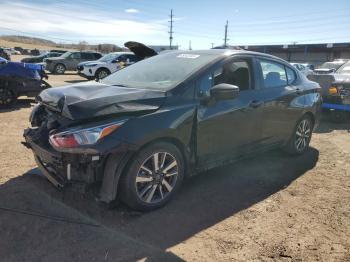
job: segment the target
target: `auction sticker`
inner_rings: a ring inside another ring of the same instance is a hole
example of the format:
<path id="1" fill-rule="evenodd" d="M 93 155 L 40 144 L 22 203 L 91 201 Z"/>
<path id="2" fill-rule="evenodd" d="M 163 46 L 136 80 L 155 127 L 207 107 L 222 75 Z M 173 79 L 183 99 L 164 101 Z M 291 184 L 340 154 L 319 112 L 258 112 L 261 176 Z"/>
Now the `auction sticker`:
<path id="1" fill-rule="evenodd" d="M 191 54 L 180 54 L 176 57 L 182 58 L 195 59 L 199 57 L 201 55 Z"/>

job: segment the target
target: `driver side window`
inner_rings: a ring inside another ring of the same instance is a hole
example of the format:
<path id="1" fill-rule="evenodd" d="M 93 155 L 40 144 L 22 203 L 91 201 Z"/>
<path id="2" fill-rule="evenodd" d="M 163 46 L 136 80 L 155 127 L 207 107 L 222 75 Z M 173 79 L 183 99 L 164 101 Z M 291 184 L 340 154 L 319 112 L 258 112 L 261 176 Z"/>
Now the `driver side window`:
<path id="1" fill-rule="evenodd" d="M 199 96 L 201 97 L 210 95 L 210 88 L 218 84 L 224 83 L 237 86 L 240 88 L 240 91 L 250 90 L 252 85 L 251 82 L 251 70 L 249 64 L 249 62 L 243 59 L 232 61 L 227 63 L 213 71 L 208 73 L 200 79 L 199 84 Z"/>

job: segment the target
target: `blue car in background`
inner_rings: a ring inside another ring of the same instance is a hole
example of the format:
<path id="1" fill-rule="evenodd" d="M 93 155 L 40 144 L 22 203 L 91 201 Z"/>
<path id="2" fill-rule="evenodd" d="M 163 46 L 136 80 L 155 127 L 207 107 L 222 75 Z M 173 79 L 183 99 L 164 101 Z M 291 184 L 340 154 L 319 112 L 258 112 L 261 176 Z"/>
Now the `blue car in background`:
<path id="1" fill-rule="evenodd" d="M 322 89 L 322 93 L 323 101 L 322 107 L 324 111 L 330 111 L 333 122 L 344 122 L 350 120 L 350 60 L 338 68 L 335 72 L 326 74 L 318 74 L 310 75 L 308 78 L 313 81 L 317 82 L 321 85 Z"/>
<path id="2" fill-rule="evenodd" d="M 12 62 L 0 57 L 0 107 L 5 107 L 15 103 L 19 96 L 35 96 L 43 90 L 51 86 L 43 79 L 48 79 L 47 74 L 46 76 L 43 65 L 26 63 Z"/>

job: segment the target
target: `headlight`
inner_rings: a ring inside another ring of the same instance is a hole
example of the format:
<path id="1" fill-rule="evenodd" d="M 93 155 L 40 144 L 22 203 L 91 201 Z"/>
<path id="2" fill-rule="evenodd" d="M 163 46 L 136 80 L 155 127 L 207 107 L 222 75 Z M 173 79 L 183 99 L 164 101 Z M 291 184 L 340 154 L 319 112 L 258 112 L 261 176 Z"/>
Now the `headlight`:
<path id="1" fill-rule="evenodd" d="M 126 122 L 126 120 L 122 121 L 111 123 L 104 125 L 83 129 L 78 129 L 66 131 L 59 133 L 51 135 L 49 138 L 50 143 L 54 146 L 60 148 L 72 148 L 81 146 L 86 145 L 91 145 L 96 143 L 103 138 L 107 136 L 117 129 Z"/>

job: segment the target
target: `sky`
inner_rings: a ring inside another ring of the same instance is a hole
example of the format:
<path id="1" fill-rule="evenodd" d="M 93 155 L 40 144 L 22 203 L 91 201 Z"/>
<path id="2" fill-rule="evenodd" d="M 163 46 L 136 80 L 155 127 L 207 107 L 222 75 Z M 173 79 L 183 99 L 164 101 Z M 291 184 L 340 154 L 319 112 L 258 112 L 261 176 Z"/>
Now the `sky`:
<path id="1" fill-rule="evenodd" d="M 150 45 L 169 45 L 169 23 L 170 9 L 174 11 L 173 36 L 173 45 L 179 45 L 179 49 L 189 49 L 190 45 L 192 49 L 206 49 L 223 44 L 225 24 L 228 20 L 228 44 L 233 45 L 315 43 L 350 42 L 350 0 L 335 0 L 331 1 L 309 0 L 239 0 L 211 0 L 191 1 L 177 0 L 172 1 L 162 0 L 33 0 L 29 1 L 17 0 L 0 0 L 0 34 L 22 35 L 45 38 L 56 42 L 67 43 L 76 43 L 80 41 L 86 41 L 91 44 L 104 43 L 112 43 L 121 46 L 127 41 L 137 41 Z"/>

